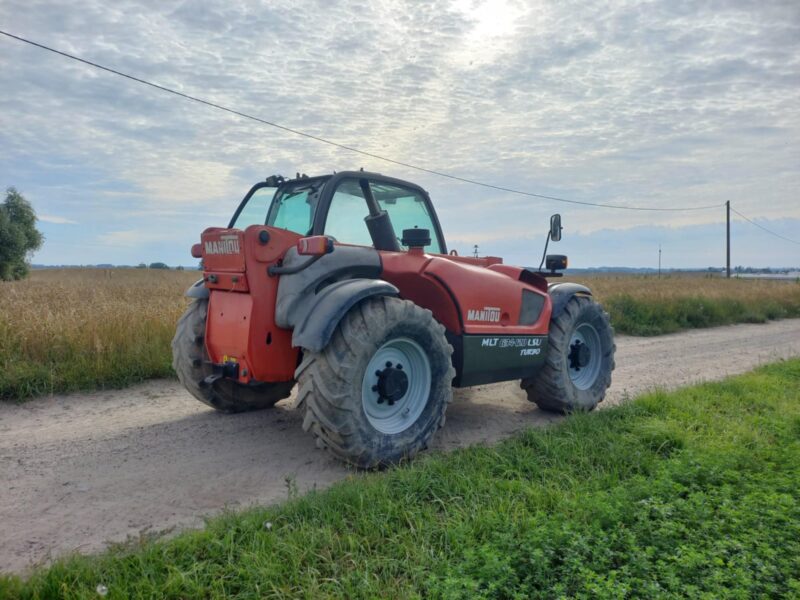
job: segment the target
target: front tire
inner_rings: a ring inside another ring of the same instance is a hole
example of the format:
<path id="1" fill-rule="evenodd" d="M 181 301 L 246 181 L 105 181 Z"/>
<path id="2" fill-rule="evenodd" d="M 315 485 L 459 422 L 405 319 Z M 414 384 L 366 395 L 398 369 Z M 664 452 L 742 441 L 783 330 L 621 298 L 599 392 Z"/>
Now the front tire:
<path id="1" fill-rule="evenodd" d="M 614 357 L 615 349 L 614 336 L 608 315 L 597 302 L 586 296 L 573 296 L 559 316 L 551 321 L 545 364 L 536 376 L 521 381 L 521 386 L 527 393 L 528 399 L 544 410 L 561 413 L 593 410 L 604 398 L 611 381 L 611 374 L 615 367 Z"/>
<path id="2" fill-rule="evenodd" d="M 320 353 L 306 352 L 295 374 L 299 384 L 298 400 L 305 410 L 303 427 L 316 437 L 318 446 L 328 450 L 337 457 L 361 468 L 372 468 L 396 463 L 426 448 L 437 429 L 444 425 L 446 408 L 452 397 L 451 383 L 456 373 L 450 360 L 453 349 L 446 340 L 444 327 L 434 319 L 431 312 L 408 301 L 392 297 L 369 298 L 351 309 L 338 326 L 328 346 Z"/>
<path id="3" fill-rule="evenodd" d="M 178 322 L 176 333 L 172 341 L 173 367 L 181 383 L 195 398 L 221 412 L 234 413 L 270 408 L 278 401 L 289 396 L 294 382 L 263 383 L 256 386 L 245 386 L 230 380 L 219 380 L 210 386 L 203 383 L 204 379 L 212 373 L 204 340 L 208 301 L 204 299 L 197 299 L 192 302 Z"/>

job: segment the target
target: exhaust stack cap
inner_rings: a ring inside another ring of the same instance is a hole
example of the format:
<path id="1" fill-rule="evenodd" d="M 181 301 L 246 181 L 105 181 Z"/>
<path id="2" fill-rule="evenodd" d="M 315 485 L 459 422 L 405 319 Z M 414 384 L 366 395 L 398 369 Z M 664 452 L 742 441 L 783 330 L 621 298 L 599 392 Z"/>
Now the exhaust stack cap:
<path id="1" fill-rule="evenodd" d="M 401 244 L 409 248 L 423 248 L 431 244 L 430 230 L 422 228 L 415 227 L 412 229 L 403 229 L 403 236 L 401 240 Z"/>

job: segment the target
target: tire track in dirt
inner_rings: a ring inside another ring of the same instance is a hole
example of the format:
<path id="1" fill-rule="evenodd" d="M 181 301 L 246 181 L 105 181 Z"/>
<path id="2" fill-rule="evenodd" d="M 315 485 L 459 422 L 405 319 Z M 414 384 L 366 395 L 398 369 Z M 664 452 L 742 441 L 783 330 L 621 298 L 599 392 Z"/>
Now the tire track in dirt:
<path id="1" fill-rule="evenodd" d="M 324 487 L 354 472 L 315 448 L 314 440 L 301 429 L 302 416 L 291 409 L 292 397 L 271 410 L 239 415 L 220 415 L 189 396 L 174 380 L 157 380 L 123 390 L 42 398 L 22 405 L 0 404 L 0 571 L 20 571 L 68 551 L 94 552 L 111 543 L 149 532 L 202 526 L 204 516 L 229 508 L 276 502 L 287 498 L 287 478 L 301 491 Z M 761 363 L 800 355 L 800 318 L 761 325 L 738 325 L 650 338 L 617 337 L 617 368 L 605 406 L 657 386 L 674 387 L 744 372 Z M 477 443 L 492 443 L 526 427 L 537 426 L 560 419 L 537 410 L 514 381 L 456 391 L 444 429 L 437 435 L 433 448 L 445 450 Z"/>

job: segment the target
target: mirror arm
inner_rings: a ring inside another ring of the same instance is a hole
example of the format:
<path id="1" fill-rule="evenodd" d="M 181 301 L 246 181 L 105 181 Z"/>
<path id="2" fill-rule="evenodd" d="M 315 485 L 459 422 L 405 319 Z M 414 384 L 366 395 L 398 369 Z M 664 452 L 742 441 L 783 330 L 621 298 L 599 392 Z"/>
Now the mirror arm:
<path id="1" fill-rule="evenodd" d="M 540 264 L 538 269 L 540 273 L 544 264 L 547 252 L 548 246 L 550 240 L 551 234 L 550 230 L 549 229 L 546 238 L 546 243 L 544 249 L 544 250 Z"/>

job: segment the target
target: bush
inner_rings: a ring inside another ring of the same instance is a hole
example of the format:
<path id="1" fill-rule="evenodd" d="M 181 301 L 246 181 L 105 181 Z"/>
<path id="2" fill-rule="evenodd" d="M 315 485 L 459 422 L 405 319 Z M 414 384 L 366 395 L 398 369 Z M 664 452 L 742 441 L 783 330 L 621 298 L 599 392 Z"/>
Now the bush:
<path id="1" fill-rule="evenodd" d="M 0 280 L 18 280 L 27 276 L 29 269 L 27 258 L 32 252 L 40 248 L 43 242 L 43 236 L 36 228 L 36 215 L 30 203 L 14 188 L 7 188 L 5 201 L 0 206 Z"/>

